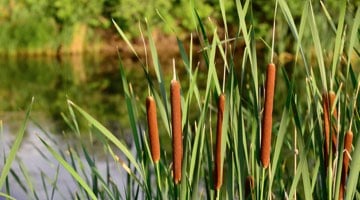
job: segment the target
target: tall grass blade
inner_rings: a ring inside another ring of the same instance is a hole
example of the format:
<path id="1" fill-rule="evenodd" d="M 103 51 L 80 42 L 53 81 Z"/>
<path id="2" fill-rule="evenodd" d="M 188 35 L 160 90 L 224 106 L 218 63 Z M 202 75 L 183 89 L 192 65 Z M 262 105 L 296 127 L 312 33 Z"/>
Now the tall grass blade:
<path id="1" fill-rule="evenodd" d="M 4 193 L 0 192 L 0 197 L 3 197 L 9 200 L 16 200 L 16 198 L 12 197 L 11 196 Z"/>
<path id="2" fill-rule="evenodd" d="M 272 183 L 276 174 L 276 172 L 278 168 L 278 162 L 281 152 L 286 134 L 288 132 L 287 128 L 290 121 L 290 114 L 291 106 L 293 95 L 293 90 L 294 84 L 289 81 L 285 71 L 283 69 L 283 74 L 286 78 L 287 82 L 286 82 L 288 90 L 289 90 L 286 102 L 282 115 L 276 141 L 275 143 L 275 147 L 273 152 L 272 163 L 271 167 L 272 175 L 270 181 L 270 188 L 272 185 Z"/>
<path id="3" fill-rule="evenodd" d="M 26 185 L 28 189 L 28 194 L 30 199 L 31 198 L 35 199 L 37 195 L 36 196 L 36 191 L 32 181 L 31 178 L 30 174 L 25 165 L 22 161 L 19 161 L 19 166 L 22 174 L 25 179 Z"/>
<path id="4" fill-rule="evenodd" d="M 163 104 L 165 108 L 166 113 L 165 111 L 167 121 L 169 122 L 167 126 L 169 127 L 169 131 L 170 129 L 170 121 L 169 110 L 167 102 L 167 97 L 166 93 L 165 84 L 162 71 L 157 52 L 156 48 L 155 43 L 152 36 L 151 31 L 150 25 L 147 22 L 147 31 L 150 48 L 153 64 L 156 74 L 160 89 L 160 92 L 162 99 Z"/>
<path id="5" fill-rule="evenodd" d="M 336 70 L 339 63 L 339 59 L 341 58 L 341 54 L 343 50 L 342 48 L 343 46 L 342 44 L 344 31 L 344 27 L 346 8 L 346 1 L 341 1 L 340 4 L 340 14 L 338 22 L 338 26 L 336 30 L 335 47 L 334 45 L 333 58 L 331 71 L 330 86 L 330 90 L 333 90 L 333 84 L 335 77 Z"/>
<path id="6" fill-rule="evenodd" d="M 34 98 L 32 98 L 32 100 L 26 112 L 25 118 L 22 124 L 20 129 L 17 134 L 15 141 L 13 144 L 11 149 L 6 160 L 0 176 L 0 189 L 2 188 L 5 182 L 7 176 L 11 168 L 12 163 L 14 160 L 22 142 L 23 138 L 24 137 L 28 121 L 34 100 Z"/>
<path id="7" fill-rule="evenodd" d="M 74 168 L 69 165 L 66 160 L 49 145 L 45 140 L 40 137 L 39 138 L 43 144 L 44 144 L 47 149 L 55 158 L 66 170 L 66 171 L 70 173 L 74 179 L 78 182 L 87 193 L 91 199 L 96 200 L 97 198 L 90 187 L 82 177 L 76 172 Z"/>
<path id="8" fill-rule="evenodd" d="M 97 129 L 99 130 L 102 135 L 103 135 L 119 148 L 119 150 L 121 150 L 130 162 L 137 170 L 137 171 L 141 173 L 142 172 L 141 169 L 137 163 L 136 160 L 126 146 L 121 142 L 106 128 L 99 122 L 96 120 L 90 115 L 85 111 L 71 101 L 69 99 L 68 101 L 84 118 L 92 125 Z"/>
<path id="9" fill-rule="evenodd" d="M 127 81 L 123 65 L 120 58 L 120 54 L 119 56 L 120 61 L 119 64 L 120 72 L 125 98 L 130 124 L 132 131 L 133 138 L 135 143 L 136 149 L 139 156 L 140 160 L 142 160 L 142 154 L 140 153 L 142 149 L 140 142 L 141 140 L 140 135 L 140 131 L 138 130 L 137 123 L 137 118 L 135 114 L 136 112 L 136 106 L 133 105 L 132 100 L 132 96 L 131 92 L 129 88 L 130 87 Z"/>
<path id="10" fill-rule="evenodd" d="M 324 60 L 323 51 L 320 40 L 319 34 L 316 23 L 313 9 L 311 3 L 309 9 L 310 16 L 309 20 L 310 28 L 312 35 L 313 40 L 315 47 L 316 53 L 316 57 L 317 59 L 320 72 L 320 75 L 322 83 L 323 89 L 324 91 L 328 91 L 328 88 L 326 78 L 325 67 Z"/>
<path id="11" fill-rule="evenodd" d="M 136 51 L 135 50 L 135 49 L 125 34 L 115 21 L 116 20 L 112 20 L 113 23 L 116 29 L 119 33 L 120 35 L 124 40 L 134 54 L 139 60 L 141 60 Z"/>
<path id="12" fill-rule="evenodd" d="M 294 19 L 293 18 L 290 10 L 286 1 L 284 0 L 279 0 L 278 2 L 281 9 L 286 20 L 293 35 L 298 43 L 300 51 L 300 53 L 302 57 L 307 76 L 310 77 L 311 75 L 310 69 L 308 64 L 307 61 L 303 47 L 301 43 L 301 38 L 299 37 L 299 33 L 297 30 Z M 306 10 L 309 5 L 309 2 L 308 0 L 305 4 L 305 8 Z"/>
<path id="13" fill-rule="evenodd" d="M 360 19 L 360 7 L 358 7 L 356 11 L 355 17 L 354 17 L 352 26 L 350 36 L 347 53 L 348 59 L 347 63 L 346 80 L 348 79 L 350 64 L 351 66 L 351 60 L 353 51 L 357 40 L 359 40 L 358 31 L 359 33 Z"/>

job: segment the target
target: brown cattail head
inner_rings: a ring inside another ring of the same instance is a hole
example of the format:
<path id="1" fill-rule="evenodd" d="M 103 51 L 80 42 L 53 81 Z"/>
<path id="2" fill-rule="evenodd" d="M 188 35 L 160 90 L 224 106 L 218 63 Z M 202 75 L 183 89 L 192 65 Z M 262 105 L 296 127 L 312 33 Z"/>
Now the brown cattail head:
<path id="1" fill-rule="evenodd" d="M 344 150 L 345 150 L 343 154 L 343 168 L 345 173 L 343 174 L 347 175 L 348 171 L 349 164 L 350 158 L 351 149 L 352 145 L 353 135 L 352 131 L 348 130 L 345 135 L 344 146 Z"/>
<path id="2" fill-rule="evenodd" d="M 351 130 L 350 130 L 346 132 L 345 137 L 344 143 L 343 162 L 342 173 L 341 180 L 339 196 L 339 199 L 343 199 L 344 198 L 346 179 L 347 179 L 349 163 L 350 159 L 351 148 L 352 146 L 353 134 Z"/>
<path id="3" fill-rule="evenodd" d="M 223 178 L 222 177 L 223 171 L 222 167 L 221 152 L 221 147 L 222 139 L 221 141 L 222 135 L 222 128 L 223 120 L 225 105 L 225 96 L 226 95 L 222 94 L 219 96 L 218 103 L 218 108 L 217 123 L 216 142 L 215 164 L 215 173 L 214 171 L 215 178 L 214 183 L 215 181 L 215 189 L 217 190 L 221 187 Z"/>
<path id="4" fill-rule="evenodd" d="M 182 147 L 182 132 L 181 111 L 181 105 L 180 88 L 180 84 L 177 80 L 173 80 L 172 79 L 170 88 L 171 104 L 172 127 L 172 131 L 173 139 L 172 143 L 173 147 L 173 168 L 174 182 L 175 184 L 179 183 L 181 179 L 182 161 L 183 148 Z"/>
<path id="5" fill-rule="evenodd" d="M 275 64 L 271 63 L 267 66 L 266 84 L 265 87 L 265 96 L 264 111 L 262 125 L 261 149 L 261 161 L 264 168 L 267 168 L 270 162 L 271 141 L 272 127 L 272 120 L 273 102 L 274 96 L 275 82 L 276 68 Z"/>
<path id="6" fill-rule="evenodd" d="M 245 198 L 249 198 L 248 197 L 252 192 L 252 191 L 254 188 L 254 180 L 253 176 L 248 176 L 246 177 L 245 186 Z"/>
<path id="7" fill-rule="evenodd" d="M 156 108 L 156 104 L 154 98 L 150 96 L 149 95 L 146 99 L 147 120 L 148 124 L 149 133 L 150 143 L 151 153 L 153 162 L 156 163 L 160 160 L 160 147 L 158 131 L 157 118 Z"/>
<path id="8" fill-rule="evenodd" d="M 331 130 L 332 138 L 332 144 L 333 152 L 337 151 L 336 150 L 337 144 L 337 131 L 336 122 L 331 123 L 331 114 L 330 113 L 335 101 L 336 96 L 334 92 L 330 91 L 331 92 L 325 93 L 323 95 L 323 105 L 324 135 L 325 137 L 324 150 L 325 166 L 327 167 L 329 163 L 330 141 L 330 132 Z M 337 119 L 337 112 L 335 108 L 332 114 L 332 115 L 332 116 L 336 121 Z"/>

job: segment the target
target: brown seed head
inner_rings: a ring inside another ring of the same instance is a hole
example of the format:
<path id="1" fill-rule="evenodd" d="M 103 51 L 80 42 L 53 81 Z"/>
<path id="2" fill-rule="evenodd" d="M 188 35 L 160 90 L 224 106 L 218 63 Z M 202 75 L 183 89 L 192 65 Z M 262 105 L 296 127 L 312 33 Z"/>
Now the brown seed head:
<path id="1" fill-rule="evenodd" d="M 336 125 L 337 117 L 337 112 L 335 108 L 331 116 L 336 120 L 335 122 L 331 121 L 330 114 L 329 114 L 331 110 L 334 105 L 336 96 L 334 92 L 330 91 L 331 92 L 325 93 L 322 95 L 323 101 L 323 110 L 324 130 L 325 141 L 324 146 L 324 150 L 325 166 L 327 167 L 329 163 L 330 141 L 330 131 L 331 129 L 332 139 L 332 144 L 333 152 L 337 151 L 336 150 L 337 144 L 337 129 Z"/>
<path id="2" fill-rule="evenodd" d="M 174 182 L 175 184 L 179 183 L 181 179 L 182 161 L 183 148 L 182 147 L 182 137 L 181 106 L 180 85 L 180 84 L 177 80 L 173 80 L 172 79 L 170 88 L 171 104 L 172 127 L 172 131 L 173 139 L 172 143 L 173 147 L 173 168 Z"/>
<path id="3" fill-rule="evenodd" d="M 156 108 L 156 104 L 154 98 L 150 96 L 149 95 L 146 99 L 147 118 L 149 133 L 150 144 L 152 159 L 154 163 L 157 163 L 160 159 L 160 145 L 158 132 L 157 117 Z"/>
<path id="4" fill-rule="evenodd" d="M 352 146 L 353 135 L 352 131 L 347 131 L 347 133 L 345 135 L 344 146 L 344 150 L 345 150 L 343 154 L 343 169 L 345 169 L 345 175 L 347 175 L 348 171 L 348 170 L 350 159 L 351 148 Z"/>
<path id="5" fill-rule="evenodd" d="M 343 160 L 343 164 L 341 180 L 339 195 L 339 199 L 343 199 L 344 198 L 345 188 L 346 181 L 348 173 L 348 169 L 350 160 L 351 146 L 352 146 L 353 134 L 351 130 L 350 130 L 346 132 L 345 136 L 344 145 Z"/>
<path id="6" fill-rule="evenodd" d="M 272 129 L 272 116 L 273 106 L 274 92 L 275 86 L 276 66 L 272 63 L 267 66 L 266 84 L 265 87 L 265 96 L 264 111 L 262 125 L 261 149 L 261 161 L 264 168 L 267 168 L 270 162 L 271 141 Z"/>
<path id="7" fill-rule="evenodd" d="M 215 164 L 215 189 L 217 190 L 221 187 L 223 179 L 222 176 L 223 173 L 221 156 L 222 130 L 223 119 L 225 106 L 225 96 L 226 95 L 222 94 L 219 96 L 218 103 L 218 107 L 217 124 L 216 141 L 216 145 Z"/>

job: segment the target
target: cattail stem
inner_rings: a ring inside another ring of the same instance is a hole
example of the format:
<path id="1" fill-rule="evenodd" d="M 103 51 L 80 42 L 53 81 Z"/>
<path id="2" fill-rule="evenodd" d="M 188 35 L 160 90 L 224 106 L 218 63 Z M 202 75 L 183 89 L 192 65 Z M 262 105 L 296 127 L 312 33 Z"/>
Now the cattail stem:
<path id="1" fill-rule="evenodd" d="M 348 171 L 349 164 L 350 160 L 351 147 L 352 147 L 353 134 L 351 130 L 350 130 L 346 132 L 345 137 L 344 143 L 343 162 L 342 172 L 341 181 L 339 195 L 339 199 L 343 199 L 344 197 L 345 191 L 345 187 Z"/>
<path id="2" fill-rule="evenodd" d="M 175 184 L 179 183 L 181 179 L 182 157 L 183 152 L 182 143 L 182 135 L 181 114 L 181 106 L 180 87 L 180 83 L 174 79 L 171 82 L 170 91 L 171 101 L 171 105 L 172 127 L 172 131 L 173 139 L 172 143 L 173 147 L 173 168 L 174 182 Z"/>
<path id="3" fill-rule="evenodd" d="M 218 190 L 219 190 L 222 184 L 223 177 L 222 179 L 223 172 L 222 165 L 221 153 L 222 133 L 222 127 L 224 114 L 225 104 L 225 95 L 223 94 L 222 93 L 219 97 L 218 101 L 218 105 L 217 124 L 216 140 L 215 165 L 215 181 L 214 179 L 215 185 L 215 189 Z"/>
<path id="4" fill-rule="evenodd" d="M 272 120 L 273 102 L 274 96 L 275 82 L 276 68 L 275 64 L 271 63 L 267 66 L 267 72 L 265 90 L 265 97 L 264 112 L 262 126 L 261 148 L 261 161 L 264 168 L 268 168 L 270 161 L 271 140 L 272 130 Z"/>
<path id="5" fill-rule="evenodd" d="M 152 159 L 155 164 L 160 160 L 160 147 L 159 138 L 157 121 L 156 104 L 154 98 L 150 96 L 149 95 L 146 99 L 146 102 L 147 118 L 149 132 L 150 144 Z"/>
<path id="6" fill-rule="evenodd" d="M 254 188 L 254 180 L 253 176 L 248 176 L 246 177 L 245 186 L 245 197 L 247 200 L 250 194 L 251 196 L 252 191 Z"/>
<path id="7" fill-rule="evenodd" d="M 334 105 L 336 96 L 334 92 L 331 91 L 327 93 L 322 94 L 323 102 L 324 132 L 325 139 L 324 148 L 324 152 L 325 166 L 326 168 L 329 164 L 330 144 L 330 133 L 332 136 L 332 145 L 333 151 L 334 153 L 337 145 L 337 128 L 335 123 L 333 127 L 331 124 L 331 117 L 330 113 L 333 106 Z M 332 114 L 332 115 L 337 121 L 337 112 L 335 108 Z"/>

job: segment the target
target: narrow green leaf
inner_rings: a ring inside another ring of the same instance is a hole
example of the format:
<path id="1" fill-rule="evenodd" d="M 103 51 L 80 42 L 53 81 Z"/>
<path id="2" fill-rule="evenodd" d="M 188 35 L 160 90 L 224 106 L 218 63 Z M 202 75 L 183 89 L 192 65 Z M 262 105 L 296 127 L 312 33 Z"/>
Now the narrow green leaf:
<path id="1" fill-rule="evenodd" d="M 27 110 L 24 121 L 23 122 L 20 129 L 17 134 L 15 141 L 13 144 L 8 156 L 3 167 L 0 177 L 0 189 L 2 188 L 8 174 L 10 170 L 12 163 L 14 160 L 22 142 L 26 129 L 27 123 L 30 116 L 31 109 L 34 101 L 34 99 L 33 97 L 30 105 Z"/>
<path id="2" fill-rule="evenodd" d="M 97 198 L 90 187 L 72 167 L 64 160 L 60 154 L 55 151 L 52 147 L 41 138 L 39 136 L 39 138 L 44 145 L 45 145 L 48 150 L 55 158 L 66 170 L 68 172 L 72 175 L 74 179 L 78 182 L 91 198 L 91 199 L 96 200 Z"/>
<path id="3" fill-rule="evenodd" d="M 347 65 L 346 80 L 347 80 L 349 72 L 349 70 L 351 62 L 350 58 L 351 59 L 354 48 L 355 45 L 357 40 L 359 40 L 359 35 L 360 17 L 360 7 L 358 7 L 354 18 L 353 21 L 348 47 L 347 54 L 349 61 L 348 59 Z"/>
<path id="4" fill-rule="evenodd" d="M 71 101 L 69 99 L 68 101 L 87 121 L 102 133 L 102 134 L 119 148 L 129 160 L 134 167 L 141 173 L 140 167 L 139 166 L 136 161 L 136 160 L 126 146 L 115 137 L 110 131 L 94 118 L 85 111 Z"/>
<path id="5" fill-rule="evenodd" d="M 17 200 L 15 198 L 8 195 L 4 193 L 0 192 L 0 196 L 5 197 L 6 199 L 13 200 Z"/>
<path id="6" fill-rule="evenodd" d="M 308 18 L 309 20 L 310 28 L 312 35 L 313 41 L 315 46 L 316 56 L 317 59 L 320 72 L 320 77 L 322 82 L 323 90 L 328 91 L 328 88 L 326 78 L 324 59 L 322 51 L 323 51 L 321 44 L 320 38 L 317 27 L 316 23 L 313 9 L 311 3 L 309 7 L 310 18 Z"/>
<path id="7" fill-rule="evenodd" d="M 113 18 L 112 21 L 115 27 L 119 33 L 120 35 L 124 40 L 131 50 L 140 61 L 140 58 L 135 50 L 133 46 L 126 36 L 124 32 L 122 30 L 117 24 Z"/>

